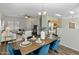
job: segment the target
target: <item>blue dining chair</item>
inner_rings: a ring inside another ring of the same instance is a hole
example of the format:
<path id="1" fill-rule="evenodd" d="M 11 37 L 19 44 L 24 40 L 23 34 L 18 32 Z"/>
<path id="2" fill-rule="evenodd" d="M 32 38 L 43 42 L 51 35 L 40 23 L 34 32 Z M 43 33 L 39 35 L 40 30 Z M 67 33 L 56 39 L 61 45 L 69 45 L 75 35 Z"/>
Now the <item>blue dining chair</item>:
<path id="1" fill-rule="evenodd" d="M 11 45 L 7 45 L 7 51 L 9 55 L 14 55 L 14 50 L 12 46 Z"/>
<path id="2" fill-rule="evenodd" d="M 19 49 L 14 49 L 11 44 L 8 44 L 7 47 L 7 51 L 9 55 L 21 55 L 21 53 Z"/>
<path id="3" fill-rule="evenodd" d="M 54 42 L 50 44 L 50 49 L 58 53 L 58 51 L 57 51 L 59 48 L 59 44 L 60 40 L 55 40 Z"/>
<path id="4" fill-rule="evenodd" d="M 35 51 L 34 50 L 35 55 L 48 55 L 48 51 L 50 46 L 50 44 L 46 45 L 44 45 L 44 46 Z"/>

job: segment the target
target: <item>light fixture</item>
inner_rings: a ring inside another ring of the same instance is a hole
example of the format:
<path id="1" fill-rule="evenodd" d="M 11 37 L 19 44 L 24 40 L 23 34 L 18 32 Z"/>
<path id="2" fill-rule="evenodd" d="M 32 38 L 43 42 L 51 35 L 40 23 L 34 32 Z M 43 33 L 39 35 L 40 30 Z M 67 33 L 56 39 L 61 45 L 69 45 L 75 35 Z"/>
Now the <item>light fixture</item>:
<path id="1" fill-rule="evenodd" d="M 25 19 L 30 18 L 33 16 L 29 16 L 25 15 L 24 17 Z"/>
<path id="2" fill-rule="evenodd" d="M 40 12 L 38 12 L 38 15 L 42 15 L 42 13 Z"/>
<path id="3" fill-rule="evenodd" d="M 41 11 L 43 12 L 38 12 L 38 15 L 46 15 L 47 13 L 47 11 Z"/>
<path id="4" fill-rule="evenodd" d="M 70 14 L 74 14 L 76 12 L 72 11 L 69 11 Z"/>
<path id="5" fill-rule="evenodd" d="M 42 8 L 40 12 L 38 12 L 38 15 L 46 15 L 47 13 L 46 8 L 45 10 L 45 5 L 46 4 L 42 3 Z"/>
<path id="6" fill-rule="evenodd" d="M 23 17 L 26 18 L 28 18 L 28 16 Z"/>
<path id="7" fill-rule="evenodd" d="M 43 15 L 46 15 L 47 13 L 47 11 L 43 11 Z"/>
<path id="8" fill-rule="evenodd" d="M 59 14 L 57 14 L 55 15 L 61 17 L 63 15 Z"/>

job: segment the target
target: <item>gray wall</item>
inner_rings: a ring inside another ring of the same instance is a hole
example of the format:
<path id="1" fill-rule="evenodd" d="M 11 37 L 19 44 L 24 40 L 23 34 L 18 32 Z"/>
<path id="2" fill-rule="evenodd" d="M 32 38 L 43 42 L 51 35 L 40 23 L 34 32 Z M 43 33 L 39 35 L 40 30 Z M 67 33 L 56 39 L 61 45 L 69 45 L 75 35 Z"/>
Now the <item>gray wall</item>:
<path id="1" fill-rule="evenodd" d="M 16 17 L 8 16 L 4 16 L 3 18 L 2 16 L 2 21 L 6 22 L 5 23 L 5 27 L 6 26 L 8 25 L 8 21 L 10 21 L 14 22 L 14 27 L 16 25 L 15 22 L 19 22 L 20 23 L 19 26 L 20 29 L 32 30 L 34 24 L 35 25 L 39 25 L 39 18 L 37 17 L 35 17 L 27 19 L 20 17 Z"/>
<path id="2" fill-rule="evenodd" d="M 64 35 L 64 36 L 61 40 L 61 44 L 72 49 L 79 51 L 79 45 L 78 47 L 79 43 L 79 18 L 73 18 L 75 19 L 68 18 L 67 19 L 63 19 L 62 24 L 63 24 L 63 28 L 59 28 L 58 31 L 58 33 L 62 32 Z M 75 22 L 77 25 L 75 29 L 69 29 L 69 22 Z"/>
<path id="3" fill-rule="evenodd" d="M 28 31 L 33 29 L 33 25 L 38 25 L 38 29 L 37 27 L 38 31 L 38 35 L 40 31 L 39 29 L 40 27 L 40 16 L 36 16 L 28 19 L 26 19 L 22 17 L 17 17 L 7 16 L 3 16 L 1 20 L 5 22 L 5 28 L 8 24 L 8 21 L 11 21 L 15 23 L 13 25 L 15 26 L 16 25 L 15 22 L 19 22 L 19 27 L 20 29 L 24 29 Z M 43 15 L 42 20 L 42 27 L 47 29 L 45 29 L 45 30 L 47 34 L 48 28 L 48 20 L 47 15 Z"/>

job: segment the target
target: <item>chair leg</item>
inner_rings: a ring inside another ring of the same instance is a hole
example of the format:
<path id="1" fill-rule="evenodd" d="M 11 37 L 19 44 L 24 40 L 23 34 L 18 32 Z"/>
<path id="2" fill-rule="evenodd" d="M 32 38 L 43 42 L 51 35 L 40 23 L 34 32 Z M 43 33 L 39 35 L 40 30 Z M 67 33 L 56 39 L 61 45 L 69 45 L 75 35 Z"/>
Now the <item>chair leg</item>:
<path id="1" fill-rule="evenodd" d="M 55 53 L 60 53 L 56 50 L 54 50 Z"/>

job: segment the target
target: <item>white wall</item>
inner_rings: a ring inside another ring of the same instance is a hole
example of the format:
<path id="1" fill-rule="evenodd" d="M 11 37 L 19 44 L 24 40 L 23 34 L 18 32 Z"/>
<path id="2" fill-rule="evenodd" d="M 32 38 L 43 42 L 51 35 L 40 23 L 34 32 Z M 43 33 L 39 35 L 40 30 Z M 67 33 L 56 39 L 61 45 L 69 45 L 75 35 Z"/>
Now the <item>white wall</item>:
<path id="1" fill-rule="evenodd" d="M 69 27 L 68 23 L 73 20 L 69 19 L 63 19 L 63 28 L 59 28 L 58 31 L 58 32 L 62 32 L 64 35 L 63 39 L 61 39 L 61 44 L 65 46 L 73 49 L 79 51 L 79 29 L 78 28 L 74 29 L 69 29 Z M 77 18 L 72 21 L 77 23 L 77 26 L 79 26 L 79 19 L 78 21 L 79 18 Z"/>

